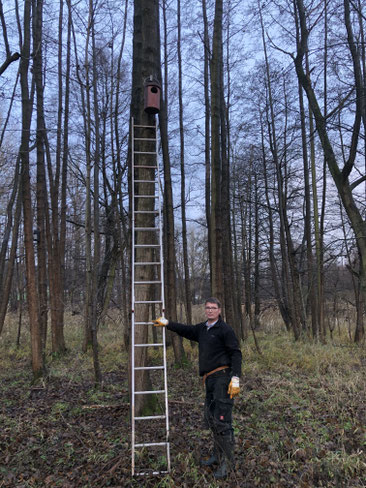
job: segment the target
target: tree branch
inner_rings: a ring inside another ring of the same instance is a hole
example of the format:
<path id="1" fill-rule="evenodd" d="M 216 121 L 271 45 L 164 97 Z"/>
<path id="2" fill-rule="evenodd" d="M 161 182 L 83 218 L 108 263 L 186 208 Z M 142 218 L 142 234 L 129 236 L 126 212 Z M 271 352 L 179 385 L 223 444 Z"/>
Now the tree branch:
<path id="1" fill-rule="evenodd" d="M 352 191 L 359 185 L 365 181 L 366 181 L 366 175 L 363 176 L 353 182 L 350 186 L 351 191 Z"/>
<path id="2" fill-rule="evenodd" d="M 1 76 L 11 63 L 19 59 L 20 58 L 20 54 L 17 52 L 13 53 L 9 58 L 8 56 L 4 63 L 0 66 L 0 76 Z"/>
<path id="3" fill-rule="evenodd" d="M 356 47 L 350 18 L 350 9 L 349 0 L 344 0 L 345 23 L 347 31 L 348 42 L 353 62 L 356 91 L 356 111 L 354 124 L 352 134 L 351 146 L 349 156 L 342 170 L 342 178 L 347 179 L 351 172 L 353 167 L 357 152 L 357 148 L 361 123 L 361 115 L 364 109 L 364 103 L 362 89 L 362 75 L 361 71 L 359 53 Z"/>
<path id="4" fill-rule="evenodd" d="M 11 55 L 7 33 L 6 23 L 3 10 L 2 0 L 0 0 L 0 18 L 3 32 L 3 36 L 5 47 L 6 52 L 6 56 L 8 59 Z"/>

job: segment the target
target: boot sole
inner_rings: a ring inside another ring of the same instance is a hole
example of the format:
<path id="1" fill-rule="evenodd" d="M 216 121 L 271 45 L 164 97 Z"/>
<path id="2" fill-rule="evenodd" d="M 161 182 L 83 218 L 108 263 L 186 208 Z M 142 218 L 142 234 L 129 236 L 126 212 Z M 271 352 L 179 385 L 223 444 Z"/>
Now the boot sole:
<path id="1" fill-rule="evenodd" d="M 208 463 L 207 461 L 201 460 L 200 461 L 200 466 L 204 466 L 208 467 L 216 465 L 218 465 L 218 462 L 216 461 Z"/>

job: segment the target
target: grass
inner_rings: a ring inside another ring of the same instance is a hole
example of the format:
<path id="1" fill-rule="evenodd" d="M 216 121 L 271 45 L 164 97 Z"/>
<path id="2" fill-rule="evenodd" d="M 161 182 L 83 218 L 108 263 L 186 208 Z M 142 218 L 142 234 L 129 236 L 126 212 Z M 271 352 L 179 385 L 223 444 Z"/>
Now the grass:
<path id="1" fill-rule="evenodd" d="M 311 479 L 310 486 L 366 486 L 365 423 L 366 380 L 364 370 L 366 353 L 365 349 L 348 344 L 349 347 L 341 347 L 330 344 L 311 344 L 299 341 L 295 343 L 292 338 L 283 334 L 274 335 L 258 334 L 264 356 L 258 358 L 249 342 L 244 348 L 244 354 L 247 358 L 245 371 L 250 378 L 253 374 L 259 378 L 257 386 L 249 388 L 243 411 L 250 411 L 250 421 L 247 429 L 260 438 L 267 447 L 271 445 L 284 470 L 295 475 L 303 465 L 302 480 Z"/>
<path id="2" fill-rule="evenodd" d="M 104 486 L 189 487 L 212 487 L 225 486 L 285 488 L 333 487 L 366 488 L 366 377 L 365 373 L 366 347 L 356 347 L 349 342 L 347 332 L 337 338 L 338 344 L 318 344 L 301 341 L 296 342 L 280 328 L 262 329 L 257 334 L 263 356 L 258 356 L 251 338 L 242 344 L 243 358 L 242 394 L 235 404 L 233 424 L 236 438 L 237 470 L 232 480 L 216 483 L 209 468 L 201 469 L 198 462 L 200 455 L 208 453 L 211 441 L 209 433 L 201 429 L 202 405 L 204 394 L 197 372 L 197 348 L 191 348 L 189 342 L 184 343 L 190 360 L 183 368 L 175 368 L 172 349 L 168 350 L 168 373 L 170 409 L 172 473 L 167 476 L 146 478 L 143 482 L 130 476 L 128 383 L 127 378 L 127 353 L 123 350 L 120 330 L 115 322 L 104 325 L 99 332 L 101 365 L 105 381 L 101 389 L 95 390 L 91 353 L 81 353 L 82 334 L 80 317 L 68 316 L 65 329 L 68 352 L 64 357 L 47 354 L 48 381 L 35 388 L 31 386 L 29 336 L 25 329 L 18 349 L 15 345 L 16 323 L 15 317 L 9 317 L 0 340 L 0 426 L 0 487 L 100 487 Z M 152 463 L 162 464 L 163 456 Z"/>

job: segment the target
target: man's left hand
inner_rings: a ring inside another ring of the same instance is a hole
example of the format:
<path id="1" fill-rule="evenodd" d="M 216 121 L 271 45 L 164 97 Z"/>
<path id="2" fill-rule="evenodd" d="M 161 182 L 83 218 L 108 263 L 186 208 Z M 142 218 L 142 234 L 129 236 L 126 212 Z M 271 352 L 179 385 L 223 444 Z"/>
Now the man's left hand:
<path id="1" fill-rule="evenodd" d="M 160 317 L 152 321 L 153 325 L 159 327 L 164 327 L 168 325 L 169 323 L 168 319 L 167 319 L 164 317 Z"/>
<path id="2" fill-rule="evenodd" d="M 227 393 L 230 395 L 230 399 L 231 399 L 239 395 L 240 392 L 239 379 L 237 376 L 233 376 L 231 379 L 228 389 Z"/>

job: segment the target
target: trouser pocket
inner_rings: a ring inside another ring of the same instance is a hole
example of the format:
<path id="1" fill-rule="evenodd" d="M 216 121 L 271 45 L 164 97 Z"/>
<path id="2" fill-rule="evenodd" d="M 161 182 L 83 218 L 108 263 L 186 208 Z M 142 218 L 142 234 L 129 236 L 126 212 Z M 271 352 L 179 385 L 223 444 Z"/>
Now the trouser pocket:
<path id="1" fill-rule="evenodd" d="M 222 435 L 229 435 L 232 431 L 232 411 L 233 401 L 229 399 L 217 399 L 215 402 L 215 407 L 213 417 L 214 427 L 217 434 Z"/>

